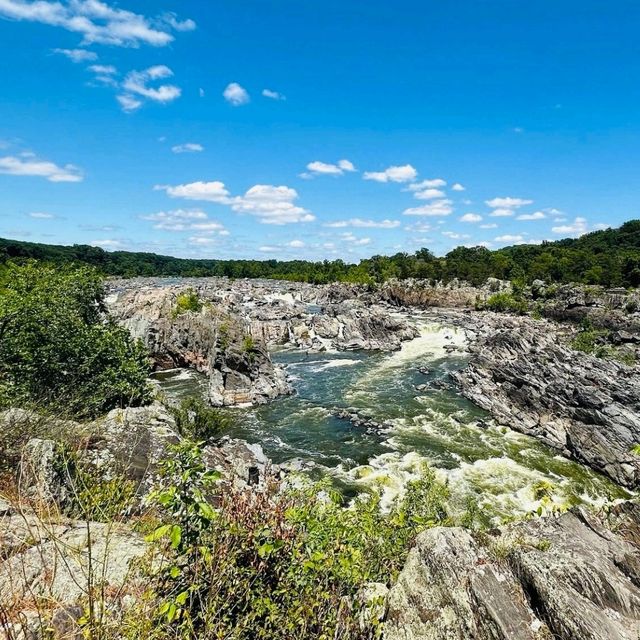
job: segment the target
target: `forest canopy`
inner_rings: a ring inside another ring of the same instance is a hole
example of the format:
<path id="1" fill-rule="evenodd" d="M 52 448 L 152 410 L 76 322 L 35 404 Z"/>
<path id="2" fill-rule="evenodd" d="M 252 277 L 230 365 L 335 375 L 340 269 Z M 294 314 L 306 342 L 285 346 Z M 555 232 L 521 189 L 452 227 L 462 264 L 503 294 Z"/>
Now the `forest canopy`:
<path id="1" fill-rule="evenodd" d="M 373 256 L 353 265 L 339 260 L 315 262 L 309 261 L 186 259 L 147 253 L 120 251 L 108 252 L 100 248 L 86 245 L 61 246 L 0 239 L 0 262 L 35 259 L 55 264 L 84 263 L 93 266 L 106 276 L 124 277 L 151 276 L 197 277 L 224 276 L 232 278 L 264 278 L 321 283 L 337 281 L 371 284 L 394 278 L 420 278 L 448 281 L 458 278 L 479 286 L 490 277 L 531 282 L 536 279 L 552 282 L 573 282 L 614 287 L 640 286 L 640 220 L 632 220 L 615 229 L 596 231 L 577 238 L 539 244 L 518 245 L 492 250 L 482 247 L 457 247 L 442 257 L 436 257 L 427 247 L 412 253 L 401 252 L 391 256 Z"/>

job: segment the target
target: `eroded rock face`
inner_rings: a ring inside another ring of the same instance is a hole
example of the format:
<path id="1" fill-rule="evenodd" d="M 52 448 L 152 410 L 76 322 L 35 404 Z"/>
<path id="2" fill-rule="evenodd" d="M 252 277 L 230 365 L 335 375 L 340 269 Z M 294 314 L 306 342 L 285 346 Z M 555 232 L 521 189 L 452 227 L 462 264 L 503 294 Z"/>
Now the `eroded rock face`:
<path id="1" fill-rule="evenodd" d="M 640 631 L 640 558 L 638 544 L 640 537 L 640 507 L 633 502 L 617 506 L 608 518 L 594 516 L 583 510 L 576 510 L 557 517 L 542 518 L 501 528 L 484 537 L 473 536 L 465 529 L 439 527 L 420 534 L 395 587 L 390 590 L 384 640 L 443 640 L 472 638 L 476 640 L 636 640 Z"/>
<path id="2" fill-rule="evenodd" d="M 214 406 L 261 403 L 291 392 L 282 369 L 272 363 L 263 343 L 254 343 L 246 321 L 221 301 L 222 295 L 206 304 L 201 311 L 192 311 L 176 314 L 176 297 L 188 287 L 175 286 L 164 288 L 143 288 L 124 292 L 111 301 L 110 312 L 136 338 L 141 338 L 150 351 L 158 368 L 191 367 L 210 376 L 209 399 Z"/>
<path id="3" fill-rule="evenodd" d="M 557 326 L 549 322 L 491 314 L 494 318 L 475 319 L 479 338 L 470 348 L 473 358 L 467 368 L 452 375 L 464 395 L 489 412 L 501 423 L 523 433 L 536 437 L 565 455 L 604 473 L 618 483 L 633 489 L 640 484 L 640 457 L 631 451 L 640 440 L 640 369 L 609 360 L 590 356 L 567 347 L 567 338 Z"/>

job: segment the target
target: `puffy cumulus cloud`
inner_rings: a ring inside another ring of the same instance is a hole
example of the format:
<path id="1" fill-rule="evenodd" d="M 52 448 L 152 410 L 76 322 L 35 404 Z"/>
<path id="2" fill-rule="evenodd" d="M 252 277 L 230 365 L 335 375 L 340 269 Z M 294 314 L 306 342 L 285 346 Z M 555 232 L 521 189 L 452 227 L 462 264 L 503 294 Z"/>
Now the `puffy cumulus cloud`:
<path id="1" fill-rule="evenodd" d="M 516 243 L 524 241 L 524 236 L 520 234 L 514 235 L 510 234 L 507 234 L 496 237 L 494 240 L 497 242 L 506 243 Z"/>
<path id="2" fill-rule="evenodd" d="M 273 100 L 282 101 L 286 101 L 286 96 L 276 91 L 268 89 L 263 89 L 262 96 Z"/>
<path id="3" fill-rule="evenodd" d="M 153 227 L 159 230 L 175 232 L 191 231 L 198 232 L 199 237 L 217 235 L 224 236 L 229 234 L 222 223 L 209 219 L 208 214 L 200 209 L 175 209 L 177 210 L 162 211 L 155 213 L 141 216 L 141 219 L 153 222 Z"/>
<path id="4" fill-rule="evenodd" d="M 88 62 L 97 60 L 98 56 L 95 52 L 84 49 L 67 49 L 55 48 L 52 52 L 66 56 L 70 60 L 75 63 Z M 0 8 L 2 5 L 1 0 L 0 1 Z M 1 14 L 1 7 L 0 12 Z"/>
<path id="5" fill-rule="evenodd" d="M 454 183 L 451 188 L 454 191 L 458 192 L 462 192 L 466 190 L 464 186 L 462 184 L 458 183 Z"/>
<path id="6" fill-rule="evenodd" d="M 172 152 L 177 154 L 186 153 L 193 153 L 205 151 L 203 145 L 196 143 L 183 143 L 185 144 L 176 145 L 171 148 Z"/>
<path id="7" fill-rule="evenodd" d="M 261 185 L 254 185 L 242 196 L 238 196 L 232 199 L 231 207 L 236 212 L 255 216 L 262 224 L 282 225 L 290 223 L 307 222 L 315 220 L 315 216 L 305 209 L 295 204 L 298 194 L 295 189 L 285 186 Z"/>
<path id="8" fill-rule="evenodd" d="M 481 228 L 484 229 L 493 229 L 498 227 L 499 226 L 495 223 L 486 223 L 478 226 Z"/>
<path id="9" fill-rule="evenodd" d="M 363 246 L 367 245 L 371 243 L 371 238 L 365 237 L 360 238 L 356 236 L 351 232 L 347 232 L 340 235 L 341 240 L 346 243 L 350 244 L 354 246 Z"/>
<path id="10" fill-rule="evenodd" d="M 216 239 L 209 236 L 192 236 L 188 238 L 189 244 L 200 246 L 207 246 L 215 243 Z"/>
<path id="11" fill-rule="evenodd" d="M 419 207 L 408 208 L 402 213 L 405 215 L 437 217 L 442 217 L 450 215 L 453 211 L 452 202 L 448 199 L 441 199 Z"/>
<path id="12" fill-rule="evenodd" d="M 383 183 L 392 182 L 400 183 L 411 182 L 417 177 L 417 172 L 415 168 L 409 164 L 405 165 L 399 166 L 391 166 L 380 172 L 365 172 L 362 177 L 366 180 L 371 180 Z"/>
<path id="13" fill-rule="evenodd" d="M 489 241 L 483 241 L 479 242 L 472 242 L 466 243 L 462 246 L 464 246 L 468 248 L 473 248 L 478 247 L 491 248 L 493 245 L 493 243 Z"/>
<path id="14" fill-rule="evenodd" d="M 268 253 L 274 253 L 279 252 L 283 249 L 279 246 L 275 245 L 263 245 L 258 248 L 259 252 Z"/>
<path id="15" fill-rule="evenodd" d="M 288 243 L 289 248 L 290 247 L 295 248 L 301 248 L 305 247 L 305 242 L 300 240 L 293 240 Z"/>
<path id="16" fill-rule="evenodd" d="M 533 203 L 533 201 L 528 199 L 517 198 L 509 197 L 497 197 L 490 200 L 485 201 L 485 204 L 489 207 L 493 209 L 500 208 L 510 209 L 514 209 L 522 207 Z"/>
<path id="17" fill-rule="evenodd" d="M 116 97 L 124 111 L 130 112 L 138 109 L 143 104 L 141 98 L 164 104 L 177 99 L 181 94 L 181 89 L 175 85 L 167 84 L 162 84 L 156 87 L 149 86 L 150 82 L 166 79 L 173 76 L 172 70 L 164 65 L 156 65 L 140 71 L 132 71 L 127 74 L 121 86 L 124 93 Z"/>
<path id="18" fill-rule="evenodd" d="M 482 221 L 482 216 L 474 213 L 468 213 L 463 215 L 460 219 L 461 222 L 472 223 L 476 223 Z"/>
<path id="19" fill-rule="evenodd" d="M 455 240 L 463 239 L 467 239 L 471 237 L 470 235 L 466 234 L 461 234 L 457 232 L 449 231 L 444 231 L 443 230 L 442 235 L 447 237 L 451 239 L 457 239 Z"/>
<path id="20" fill-rule="evenodd" d="M 116 8 L 99 0 L 74 0 L 64 3 L 58 1 L 40 0 L 29 2 L 22 0 L 0 0 L 0 16 L 17 21 L 30 21 L 61 28 L 81 35 L 85 44 L 98 43 L 118 46 L 137 47 L 143 44 L 154 46 L 165 46 L 174 40 L 173 31 L 190 31 L 196 27 L 195 21 L 189 19 L 181 21 L 172 13 L 166 13 L 154 18 L 149 18 L 124 9 Z"/>
<path id="21" fill-rule="evenodd" d="M 423 190 L 414 192 L 414 198 L 422 200 L 429 200 L 441 198 L 445 197 L 445 192 L 439 189 L 433 188 L 428 188 Z"/>
<path id="22" fill-rule="evenodd" d="M 583 217 L 576 217 L 571 224 L 555 226 L 551 228 L 554 234 L 560 234 L 572 236 L 578 236 L 583 235 L 588 232 L 588 227 L 587 220 Z"/>
<path id="23" fill-rule="evenodd" d="M 409 225 L 405 226 L 403 230 L 420 233 L 426 233 L 432 230 L 433 226 L 426 222 L 420 221 Z"/>
<path id="24" fill-rule="evenodd" d="M 298 194 L 295 189 L 286 186 L 256 185 L 247 190 L 243 196 L 231 196 L 224 183 L 217 181 L 205 182 L 199 181 L 175 186 L 165 185 L 155 185 L 154 190 L 163 190 L 171 197 L 191 200 L 212 202 L 230 206 L 232 210 L 238 213 L 253 215 L 263 224 L 282 225 L 290 223 L 307 222 L 315 220 L 315 216 L 307 210 L 295 204 Z"/>
<path id="25" fill-rule="evenodd" d="M 547 217 L 544 212 L 538 211 L 530 214 L 521 214 L 516 217 L 516 220 L 527 221 L 535 221 L 545 219 Z"/>
<path id="26" fill-rule="evenodd" d="M 511 209 L 501 208 L 499 208 L 494 210 L 488 215 L 491 217 L 510 217 L 514 215 L 514 211 Z"/>
<path id="27" fill-rule="evenodd" d="M 306 167 L 309 173 L 308 174 L 304 174 L 300 177 L 308 177 L 316 175 L 328 175 L 337 176 L 342 175 L 346 172 L 353 172 L 357 171 L 353 163 L 347 159 L 343 159 L 334 164 L 320 161 L 315 161 L 308 163 Z"/>
<path id="28" fill-rule="evenodd" d="M 156 185 L 153 190 L 164 190 L 171 197 L 192 200 L 213 202 L 221 204 L 231 204 L 230 194 L 221 181 L 214 181 L 208 182 L 198 181 L 196 182 L 173 186 L 163 185 Z"/>
<path id="29" fill-rule="evenodd" d="M 233 106 L 239 106 L 244 105 L 250 102 L 250 97 L 247 91 L 240 84 L 233 82 L 227 85 L 222 94 L 225 100 Z"/>
<path id="30" fill-rule="evenodd" d="M 51 182 L 82 182 L 83 176 L 79 168 L 71 164 L 68 164 L 61 167 L 52 162 L 38 159 L 32 154 L 28 153 L 21 156 L 22 157 L 10 156 L 0 157 L 0 174 L 4 174 L 18 176 L 33 176 L 42 177 Z"/>
<path id="31" fill-rule="evenodd" d="M 437 189 L 446 186 L 446 181 L 440 178 L 433 179 L 427 179 L 420 182 L 413 183 L 407 187 L 407 190 L 412 191 L 422 191 L 422 190 L 435 188 Z"/>
<path id="32" fill-rule="evenodd" d="M 362 228 L 373 228 L 390 229 L 399 227 L 401 223 L 397 220 L 384 219 L 380 221 L 360 219 L 361 218 L 353 218 L 347 220 L 337 221 L 326 223 L 322 226 L 333 228 L 343 228 L 347 227 Z"/>

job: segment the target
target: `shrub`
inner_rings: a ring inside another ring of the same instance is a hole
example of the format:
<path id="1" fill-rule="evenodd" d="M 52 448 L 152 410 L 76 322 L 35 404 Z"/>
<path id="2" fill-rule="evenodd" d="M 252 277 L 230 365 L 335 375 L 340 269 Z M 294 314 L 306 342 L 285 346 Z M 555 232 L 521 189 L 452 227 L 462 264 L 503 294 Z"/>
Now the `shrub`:
<path id="1" fill-rule="evenodd" d="M 197 313 L 201 311 L 203 307 L 203 304 L 200 300 L 197 292 L 192 289 L 188 289 L 177 296 L 175 309 L 174 310 L 174 317 L 182 314 L 186 312 L 193 312 Z"/>
<path id="2" fill-rule="evenodd" d="M 190 397 L 182 400 L 179 405 L 168 407 L 175 420 L 177 429 L 180 435 L 198 440 L 209 440 L 217 437 L 230 426 L 231 420 L 229 416 L 218 409 L 212 407 L 199 397 Z"/>
<path id="3" fill-rule="evenodd" d="M 491 295 L 482 306 L 484 309 L 497 312 L 507 312 L 521 314 L 521 315 L 527 312 L 528 307 L 526 302 L 513 296 L 511 293 L 504 292 Z"/>
<path id="4" fill-rule="evenodd" d="M 104 316 L 104 290 L 101 278 L 95 270 L 85 267 L 56 267 L 30 262 L 20 266 L 10 263 L 0 277 L 0 406 L 38 407 L 55 411 L 60 414 L 77 417 L 92 417 L 118 406 L 142 404 L 150 399 L 151 391 L 147 381 L 149 365 L 146 351 L 141 342 L 132 340 L 127 331 Z"/>
<path id="5" fill-rule="evenodd" d="M 136 618 L 150 620 L 146 638 L 210 638 L 306 640 L 322 638 L 376 638 L 375 619 L 364 629 L 360 615 L 365 606 L 357 595 L 367 581 L 390 582 L 403 566 L 410 545 L 419 530 L 449 521 L 443 504 L 448 492 L 427 468 L 421 479 L 409 484 L 405 499 L 396 501 L 388 514 L 381 513 L 379 493 L 357 499 L 348 509 L 327 482 L 281 492 L 273 481 L 262 492 L 226 488 L 214 510 L 208 496 L 215 491 L 216 478 L 202 466 L 200 448 L 194 443 L 182 442 L 164 466 L 164 488 L 154 498 L 164 511 L 164 523 L 148 538 L 163 547 L 166 558 L 162 568 L 154 573 L 148 600 L 152 611 L 136 614 Z"/>

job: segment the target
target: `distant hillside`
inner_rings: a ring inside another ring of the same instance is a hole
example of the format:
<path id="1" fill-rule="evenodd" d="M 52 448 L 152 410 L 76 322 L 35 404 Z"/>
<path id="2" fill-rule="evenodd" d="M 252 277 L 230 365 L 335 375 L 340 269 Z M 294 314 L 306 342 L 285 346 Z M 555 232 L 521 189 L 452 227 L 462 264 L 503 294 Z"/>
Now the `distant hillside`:
<path id="1" fill-rule="evenodd" d="M 392 256 L 376 256 L 363 260 L 358 264 L 348 264 L 341 260 L 317 262 L 298 260 L 288 261 L 266 260 L 207 260 L 183 259 L 155 254 L 122 251 L 108 252 L 96 247 L 84 245 L 62 246 L 0 239 L 0 263 L 9 260 L 37 259 L 58 264 L 81 262 L 95 266 L 107 275 L 124 277 L 145 276 L 226 276 L 236 278 L 274 278 L 321 283 L 340 281 L 367 283 L 380 282 L 393 277 L 404 278 L 410 277 L 449 280 L 457 277 L 479 285 L 489 277 L 530 281 L 537 279 L 558 282 L 579 282 L 609 286 L 640 286 L 640 220 L 632 220 L 615 229 L 592 232 L 576 239 L 567 239 L 535 245 L 518 245 L 492 251 L 482 247 L 458 247 L 439 259 L 427 249 L 422 249 L 413 254 L 399 253 Z"/>

